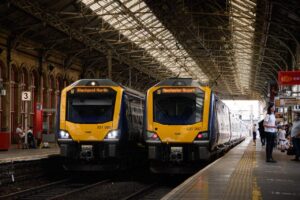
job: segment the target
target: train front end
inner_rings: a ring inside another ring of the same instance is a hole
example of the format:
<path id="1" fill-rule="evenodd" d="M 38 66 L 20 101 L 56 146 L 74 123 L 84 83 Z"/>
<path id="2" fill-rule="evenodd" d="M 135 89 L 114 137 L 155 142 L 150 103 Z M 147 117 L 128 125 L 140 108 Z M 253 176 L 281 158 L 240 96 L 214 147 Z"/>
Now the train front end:
<path id="1" fill-rule="evenodd" d="M 145 124 L 145 138 L 148 149 L 148 158 L 151 163 L 151 169 L 153 172 L 172 173 L 184 173 L 182 166 L 192 166 L 196 163 L 200 163 L 199 161 L 208 159 L 210 155 L 209 148 L 210 143 L 209 122 L 209 113 L 211 90 L 207 87 L 203 87 L 195 83 L 190 79 L 169 79 L 159 83 L 148 90 L 147 95 L 146 119 Z"/>
<path id="2" fill-rule="evenodd" d="M 102 79 L 83 79 L 74 83 L 62 91 L 59 109 L 57 136 L 62 155 L 70 161 L 96 163 L 104 163 L 103 160 L 118 158 L 119 154 L 118 150 L 119 148 L 122 135 L 121 136 L 120 120 L 121 102 L 123 90 L 120 86 L 110 80 Z"/>

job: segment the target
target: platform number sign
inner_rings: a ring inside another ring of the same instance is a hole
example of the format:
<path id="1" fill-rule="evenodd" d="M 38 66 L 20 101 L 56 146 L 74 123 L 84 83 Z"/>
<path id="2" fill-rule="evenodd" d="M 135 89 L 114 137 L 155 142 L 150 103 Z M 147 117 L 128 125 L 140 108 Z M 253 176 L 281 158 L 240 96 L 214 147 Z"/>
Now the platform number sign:
<path id="1" fill-rule="evenodd" d="M 31 92 L 29 91 L 23 91 L 22 94 L 22 101 L 31 101 Z"/>

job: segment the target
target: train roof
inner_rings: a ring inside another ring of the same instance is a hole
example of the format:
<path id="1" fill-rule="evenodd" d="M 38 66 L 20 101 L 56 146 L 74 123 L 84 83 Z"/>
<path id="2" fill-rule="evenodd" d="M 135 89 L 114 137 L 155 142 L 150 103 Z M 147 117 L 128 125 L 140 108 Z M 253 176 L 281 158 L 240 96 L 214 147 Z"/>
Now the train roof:
<path id="1" fill-rule="evenodd" d="M 191 78 L 169 78 L 171 79 L 167 79 L 160 82 L 155 85 L 156 86 L 193 86 L 197 87 L 202 86 L 199 83 Z"/>
<path id="2" fill-rule="evenodd" d="M 74 87 L 77 86 L 120 86 L 120 85 L 116 83 L 109 79 L 81 79 L 77 81 L 72 84 L 70 85 Z"/>

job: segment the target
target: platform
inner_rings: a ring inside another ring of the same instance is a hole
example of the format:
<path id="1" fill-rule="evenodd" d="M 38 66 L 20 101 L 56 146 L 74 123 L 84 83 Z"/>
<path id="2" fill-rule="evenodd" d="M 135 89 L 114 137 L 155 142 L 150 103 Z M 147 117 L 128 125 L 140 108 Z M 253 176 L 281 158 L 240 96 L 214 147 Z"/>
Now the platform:
<path id="1" fill-rule="evenodd" d="M 225 156 L 214 162 L 191 177 L 164 197 L 163 200 L 177 200 L 182 199 L 187 200 L 198 199 L 226 199 L 230 200 L 261 199 L 274 200 L 291 199 L 300 200 L 300 191 L 299 187 L 300 183 L 300 162 L 290 161 L 294 156 L 287 156 L 286 152 L 282 153 L 278 149 L 274 149 L 273 156 L 277 163 L 269 163 L 265 161 L 265 147 L 262 147 L 259 141 L 257 142 L 257 146 L 254 146 L 250 137 L 236 147 L 228 152 Z"/>
<path id="2" fill-rule="evenodd" d="M 49 148 L 45 148 L 29 149 L 18 149 L 14 147 L 14 146 L 7 151 L 0 151 L 0 164 L 11 162 L 20 161 L 25 161 L 41 159 L 46 158 L 50 156 L 59 155 L 59 149 L 58 145 L 54 144 Z"/>

